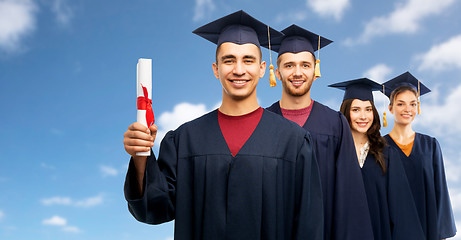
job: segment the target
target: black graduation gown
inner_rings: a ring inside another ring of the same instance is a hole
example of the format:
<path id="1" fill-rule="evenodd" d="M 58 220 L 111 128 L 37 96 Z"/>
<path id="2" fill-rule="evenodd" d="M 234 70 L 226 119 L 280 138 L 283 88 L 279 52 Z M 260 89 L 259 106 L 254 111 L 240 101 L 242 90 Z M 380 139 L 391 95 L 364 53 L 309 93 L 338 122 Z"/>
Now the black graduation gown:
<path id="1" fill-rule="evenodd" d="M 388 200 L 388 191 L 389 187 L 388 183 L 389 177 L 388 160 L 388 156 L 385 157 L 387 171 L 384 175 L 381 168 L 376 159 L 371 153 L 368 153 L 364 164 L 361 170 L 366 193 L 370 216 L 373 229 L 374 240 L 391 240 L 391 221 Z"/>
<path id="2" fill-rule="evenodd" d="M 168 132 L 161 143 L 158 160 L 153 156 L 148 158 L 145 175 L 144 194 L 141 199 L 134 199 L 137 184 L 132 160 L 127 175 L 125 185 L 125 196 L 128 202 L 129 210 L 136 219 L 145 223 L 158 224 L 175 219 L 175 239 L 239 239 L 323 239 L 323 230 L 322 193 L 317 162 L 311 144 L 310 134 L 295 124 L 268 111 L 264 110 L 260 121 L 253 133 L 235 157 L 232 156 L 219 127 L 216 110 L 183 125 L 176 130 Z"/>
<path id="3" fill-rule="evenodd" d="M 367 201 L 361 171 L 357 159 L 353 140 L 348 122 L 342 114 L 314 101 L 314 104 L 307 120 L 303 127 L 310 132 L 313 142 L 320 170 L 323 191 L 325 224 L 325 239 L 357 240 L 358 239 L 364 240 L 373 239 L 373 235 L 370 217 L 368 213 Z M 267 109 L 280 115 L 282 115 L 279 102 L 276 102 Z"/>
<path id="4" fill-rule="evenodd" d="M 375 240 L 424 240 L 424 235 L 419 223 L 416 209 L 412 206 L 413 202 L 410 188 L 406 177 L 404 169 L 397 151 L 393 148 L 386 146 L 383 150 L 384 158 L 386 165 L 386 173 L 384 173 L 373 155 L 369 152 L 362 168 L 362 175 L 366 191 L 372 226 Z"/>
<path id="5" fill-rule="evenodd" d="M 408 158 L 388 134 L 385 137 L 390 146 L 396 149 L 400 156 L 408 181 L 413 199 L 413 208 L 416 209 L 421 227 L 427 240 L 438 240 L 454 236 L 456 233 L 456 228 L 452 211 L 445 175 L 443 160 L 441 150 L 438 141 L 434 138 L 420 133 L 416 133 L 411 152 Z"/>

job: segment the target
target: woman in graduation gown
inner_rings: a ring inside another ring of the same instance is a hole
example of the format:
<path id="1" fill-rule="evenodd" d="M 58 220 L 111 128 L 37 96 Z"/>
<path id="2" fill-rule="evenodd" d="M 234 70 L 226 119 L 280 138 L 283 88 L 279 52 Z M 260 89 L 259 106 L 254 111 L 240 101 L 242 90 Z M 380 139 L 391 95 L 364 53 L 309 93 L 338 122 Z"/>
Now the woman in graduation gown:
<path id="1" fill-rule="evenodd" d="M 404 170 L 399 158 L 397 151 L 387 146 L 385 139 L 380 135 L 380 129 L 381 125 L 378 112 L 374 105 L 372 91 L 381 90 L 383 86 L 367 78 L 362 78 L 329 85 L 346 91 L 344 97 L 340 110 L 348 120 L 351 130 L 366 192 L 372 227 L 375 240 L 407 239 L 424 239 L 422 232 L 418 225 L 413 224 L 417 219 L 416 211 L 412 211 L 411 205 L 412 201 L 409 192 L 409 185 L 405 177 Z M 402 213 L 405 211 L 409 213 Z"/>
<path id="2" fill-rule="evenodd" d="M 431 91 L 421 83 L 412 75 L 408 71 L 383 84 L 386 86 L 386 94 L 390 99 L 389 110 L 394 116 L 394 126 L 392 130 L 385 138 L 389 145 L 396 150 L 401 158 L 410 187 L 413 198 L 413 208 L 417 210 L 420 225 L 427 240 L 438 240 L 453 237 L 456 233 L 456 228 L 453 216 L 445 175 L 444 166 L 441 149 L 438 141 L 434 138 L 424 134 L 415 132 L 412 128 L 412 123 L 417 112 L 419 112 L 419 96 Z"/>

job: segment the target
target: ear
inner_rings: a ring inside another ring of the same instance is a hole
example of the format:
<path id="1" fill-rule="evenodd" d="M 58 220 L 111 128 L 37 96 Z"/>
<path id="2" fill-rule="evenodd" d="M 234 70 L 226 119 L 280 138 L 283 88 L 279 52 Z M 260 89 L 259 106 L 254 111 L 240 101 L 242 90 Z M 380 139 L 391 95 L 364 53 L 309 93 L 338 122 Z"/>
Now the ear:
<path id="1" fill-rule="evenodd" d="M 219 74 L 218 67 L 216 63 L 213 63 L 212 66 L 213 72 L 216 78 L 219 79 L 220 79 Z"/>
<path id="2" fill-rule="evenodd" d="M 262 61 L 260 65 L 260 73 L 259 77 L 262 78 L 264 77 L 266 69 L 266 62 L 264 61 Z"/>
<path id="3" fill-rule="evenodd" d="M 393 114 L 392 104 L 391 106 L 389 103 L 388 107 L 390 112 Z"/>
<path id="4" fill-rule="evenodd" d="M 279 79 L 281 82 L 281 78 L 282 79 L 278 68 L 275 69 L 275 74 L 278 80 Z"/>

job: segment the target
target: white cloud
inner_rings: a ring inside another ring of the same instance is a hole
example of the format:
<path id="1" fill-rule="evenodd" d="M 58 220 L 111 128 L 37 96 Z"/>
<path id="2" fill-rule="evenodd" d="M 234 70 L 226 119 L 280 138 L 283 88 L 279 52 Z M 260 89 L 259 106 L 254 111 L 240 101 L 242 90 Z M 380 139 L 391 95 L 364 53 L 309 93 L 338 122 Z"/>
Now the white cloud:
<path id="1" fill-rule="evenodd" d="M 423 20 L 432 15 L 437 15 L 443 13 L 443 11 L 452 5 L 456 0 L 407 0 L 404 2 L 397 3 L 395 10 L 388 15 L 373 18 L 366 24 L 363 32 L 359 38 L 349 39 L 345 42 L 349 44 L 360 43 L 367 43 L 372 37 L 398 33 L 409 34 L 417 32 L 420 28 Z"/>
<path id="2" fill-rule="evenodd" d="M 450 198 L 452 206 L 454 212 L 461 212 L 461 189 L 457 188 L 452 188 L 454 189 L 449 189 Z"/>
<path id="3" fill-rule="evenodd" d="M 350 6 L 350 4 L 349 0 L 307 0 L 307 3 L 306 3 L 308 7 L 313 9 L 315 12 L 321 16 L 326 17 L 333 17 L 337 20 L 341 19 L 345 10 Z"/>
<path id="4" fill-rule="evenodd" d="M 99 205 L 103 203 L 104 201 L 104 199 L 102 195 L 98 195 L 98 196 L 91 197 L 86 199 L 75 202 L 75 206 L 80 207 L 91 207 Z"/>
<path id="5" fill-rule="evenodd" d="M 56 19 L 60 25 L 65 26 L 67 26 L 72 18 L 73 18 L 73 9 L 68 5 L 68 1 L 66 0 L 54 0 L 52 4 L 51 10 L 52 10 L 56 17 Z"/>
<path id="6" fill-rule="evenodd" d="M 164 135 L 170 130 L 174 130 L 182 124 L 189 121 L 201 116 L 208 112 L 207 107 L 203 104 L 195 104 L 184 102 L 178 104 L 174 107 L 172 112 L 165 112 L 160 115 L 156 123 L 158 126 L 158 130 L 156 138 L 156 143 L 160 143 L 161 139 L 163 139 Z M 157 147 L 160 144 L 156 144 Z"/>
<path id="7" fill-rule="evenodd" d="M 443 136 L 459 136 L 461 133 L 461 124 L 453 124 L 459 122 L 459 118 L 461 115 L 461 108 L 459 108 L 459 104 L 461 101 L 461 85 L 456 86 L 447 94 L 443 98 L 444 102 L 438 102 L 436 97 L 440 94 L 438 88 L 433 89 L 433 94 L 432 98 L 422 96 L 421 103 L 422 114 L 417 117 L 416 125 L 420 125 L 426 127 L 431 130 L 434 135 L 442 137 Z"/>
<path id="8" fill-rule="evenodd" d="M 87 198 L 82 200 L 76 201 L 68 197 L 59 197 L 59 196 L 41 200 L 41 203 L 46 206 L 57 205 L 69 206 L 78 207 L 86 207 L 84 208 L 96 206 L 101 204 L 104 202 L 104 198 L 102 194 L 99 194 L 99 195 L 92 197 Z"/>
<path id="9" fill-rule="evenodd" d="M 48 219 L 44 219 L 42 222 L 42 224 L 46 225 L 59 226 L 66 226 L 67 222 L 67 220 L 66 219 L 56 215 Z"/>
<path id="10" fill-rule="evenodd" d="M 461 176 L 459 174 L 461 171 L 461 167 L 459 158 L 460 154 L 454 155 L 456 156 L 448 155 L 444 153 L 443 156 L 444 156 L 444 160 L 445 172 L 447 181 L 452 182 L 457 182 L 459 181 Z"/>
<path id="11" fill-rule="evenodd" d="M 19 49 L 21 40 L 27 35 L 31 33 L 35 28 L 36 17 L 35 15 L 37 8 L 33 1 L 29 0 L 0 0 L 0 50 L 3 50 L 7 52 L 13 52 Z"/>
<path id="12" fill-rule="evenodd" d="M 100 166 L 100 170 L 103 175 L 103 177 L 112 176 L 117 176 L 118 174 L 118 170 L 110 166 L 102 165 Z"/>
<path id="13" fill-rule="evenodd" d="M 44 219 L 42 222 L 43 225 L 47 225 L 54 226 L 62 227 L 62 230 L 67 232 L 78 233 L 82 231 L 77 227 L 67 225 L 67 219 L 64 218 L 57 215 L 54 216 L 48 219 Z"/>
<path id="14" fill-rule="evenodd" d="M 55 205 L 71 205 L 72 203 L 72 202 L 71 198 L 67 197 L 51 197 L 53 198 L 43 199 L 41 200 L 42 204 L 46 206 Z"/>
<path id="15" fill-rule="evenodd" d="M 385 64 L 380 64 L 376 65 L 371 68 L 364 73 L 364 76 L 377 82 L 380 83 L 384 82 L 388 77 L 388 76 L 392 71 L 392 69 L 388 66 Z"/>
<path id="16" fill-rule="evenodd" d="M 199 21 L 203 19 L 209 15 L 215 10 L 215 6 L 213 0 L 197 0 L 195 1 L 195 5 L 194 12 L 193 21 Z"/>
<path id="17" fill-rule="evenodd" d="M 421 70 L 438 71 L 442 71 L 451 68 L 461 68 L 461 35 L 456 35 L 458 36 L 453 37 L 447 41 L 438 45 L 434 46 L 427 52 L 423 54 L 416 56 L 417 60 L 422 61 L 418 69 Z"/>

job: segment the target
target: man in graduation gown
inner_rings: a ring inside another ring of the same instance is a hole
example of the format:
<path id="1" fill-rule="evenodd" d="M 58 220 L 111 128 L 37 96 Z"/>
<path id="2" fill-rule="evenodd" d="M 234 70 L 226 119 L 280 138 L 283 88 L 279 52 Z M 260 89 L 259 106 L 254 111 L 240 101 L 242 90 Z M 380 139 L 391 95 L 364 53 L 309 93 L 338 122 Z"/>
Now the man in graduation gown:
<path id="1" fill-rule="evenodd" d="M 272 41 L 272 50 L 278 52 L 277 67 L 274 74 L 281 80 L 283 87 L 282 98 L 266 109 L 283 116 L 295 122 L 310 132 L 314 145 L 314 149 L 319 165 L 323 190 L 325 233 L 325 239 L 373 239 L 373 235 L 364 186 L 348 122 L 342 114 L 329 108 L 310 98 L 310 90 L 312 82 L 321 75 L 318 70 L 314 75 L 314 68 L 318 68 L 319 60 L 315 61 L 314 48 L 319 49 L 333 42 L 296 25 L 292 25 L 281 32 L 286 36 L 277 40 Z"/>
<path id="2" fill-rule="evenodd" d="M 213 65 L 213 72 L 223 86 L 222 104 L 219 108 L 199 118 L 184 124 L 177 129 L 167 133 L 161 143 L 158 158 L 136 156 L 136 152 L 146 151 L 152 147 L 157 128 L 153 126 L 148 129 L 137 123 L 131 124 L 124 136 L 124 145 L 131 158 L 125 184 L 125 194 L 129 210 L 136 219 L 154 225 L 175 219 L 175 239 L 323 239 L 323 205 L 319 171 L 310 136 L 306 131 L 295 124 L 273 113 L 263 109 L 257 104 L 256 85 L 265 72 L 265 63 L 261 61 L 260 45 L 267 43 L 267 26 L 242 11 L 238 11 L 199 28 L 193 32 L 218 45 L 216 61 Z M 282 35 L 277 31 L 270 29 L 272 36 Z"/>

